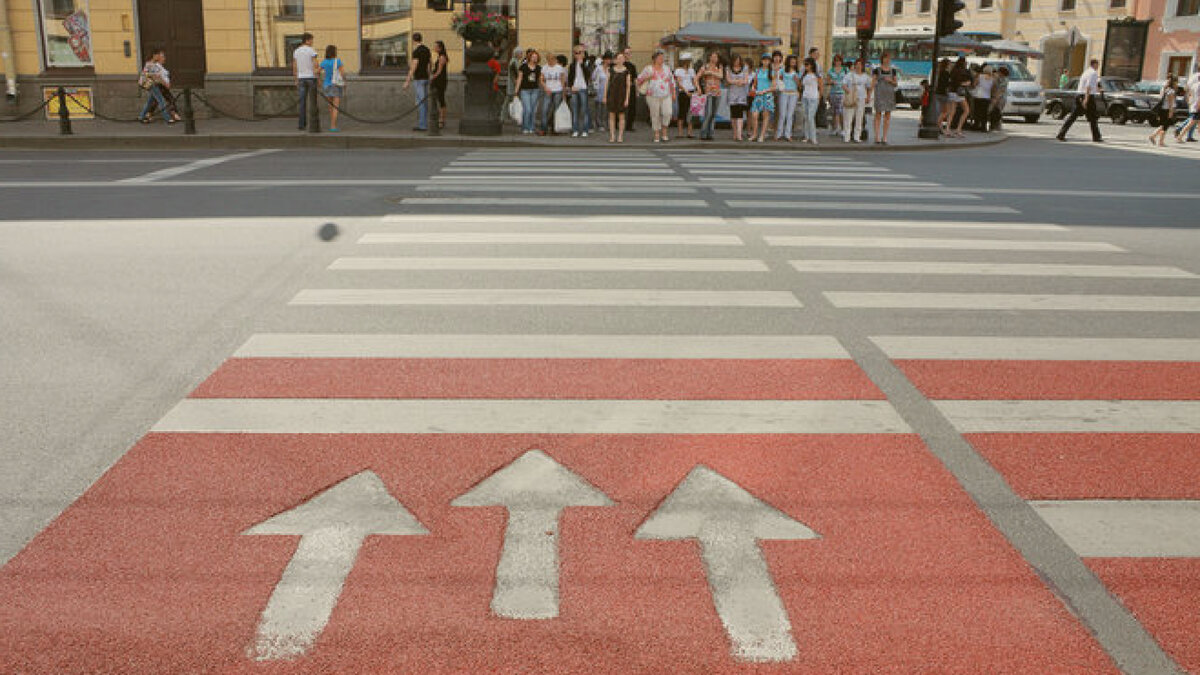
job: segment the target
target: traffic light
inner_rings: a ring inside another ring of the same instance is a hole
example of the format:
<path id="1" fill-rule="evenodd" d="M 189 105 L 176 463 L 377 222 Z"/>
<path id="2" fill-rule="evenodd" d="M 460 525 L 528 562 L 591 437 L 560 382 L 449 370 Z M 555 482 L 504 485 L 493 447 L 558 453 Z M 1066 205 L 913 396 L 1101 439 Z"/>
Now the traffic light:
<path id="1" fill-rule="evenodd" d="M 877 0 L 860 0 L 857 4 L 856 27 L 857 36 L 859 40 L 869 40 L 873 38 L 876 25 Z"/>
<path id="2" fill-rule="evenodd" d="M 962 0 L 939 0 L 939 6 L 937 22 L 937 34 L 941 37 L 945 37 L 953 34 L 963 26 L 963 22 L 956 18 L 957 13 L 965 9 L 966 5 Z"/>

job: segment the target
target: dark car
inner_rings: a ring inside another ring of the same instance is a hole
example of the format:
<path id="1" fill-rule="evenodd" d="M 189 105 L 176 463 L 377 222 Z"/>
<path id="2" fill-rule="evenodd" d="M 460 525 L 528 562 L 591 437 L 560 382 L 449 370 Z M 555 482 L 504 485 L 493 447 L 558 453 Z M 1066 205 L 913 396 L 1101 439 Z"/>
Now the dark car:
<path id="1" fill-rule="evenodd" d="M 1134 86 L 1137 91 L 1147 94 L 1153 97 L 1153 101 L 1157 102 L 1161 96 L 1162 90 L 1165 85 L 1165 81 L 1159 80 L 1157 81 L 1142 81 L 1135 84 Z M 1182 88 L 1182 82 L 1180 82 L 1180 90 L 1176 97 L 1175 106 L 1173 117 L 1176 121 L 1181 121 L 1187 118 L 1189 114 L 1187 101 Z M 1154 120 L 1149 120 L 1149 124 L 1154 124 Z"/>
<path id="2" fill-rule="evenodd" d="M 1097 100 L 1097 112 L 1102 117 L 1109 117 L 1116 124 L 1124 124 L 1130 121 L 1137 122 L 1153 122 L 1152 108 L 1157 101 L 1157 97 L 1136 89 L 1133 82 L 1125 78 L 1111 77 L 1099 77 L 1099 84 L 1102 94 Z M 1054 89 L 1046 91 L 1046 113 L 1056 119 L 1062 119 L 1073 109 L 1079 97 L 1077 90 L 1079 78 L 1073 78 L 1065 89 Z"/>

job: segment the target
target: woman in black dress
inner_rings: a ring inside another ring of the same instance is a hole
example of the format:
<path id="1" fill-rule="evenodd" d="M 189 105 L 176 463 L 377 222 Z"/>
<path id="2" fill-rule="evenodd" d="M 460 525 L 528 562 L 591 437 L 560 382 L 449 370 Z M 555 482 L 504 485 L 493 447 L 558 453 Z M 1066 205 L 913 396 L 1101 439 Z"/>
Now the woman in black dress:
<path id="1" fill-rule="evenodd" d="M 440 128 L 444 128 L 446 115 L 446 100 L 445 96 L 448 80 L 447 76 L 448 62 L 448 57 L 444 41 L 439 40 L 435 42 L 433 71 L 431 75 L 431 88 L 434 99 L 437 103 L 439 118 L 438 124 Z"/>
<path id="2" fill-rule="evenodd" d="M 609 114 L 609 142 L 623 143 L 623 134 L 625 130 L 626 116 L 631 101 L 634 88 L 634 75 L 626 64 L 626 58 L 624 53 L 618 53 L 610 69 L 606 103 Z M 617 134 L 614 139 L 614 130 Z"/>

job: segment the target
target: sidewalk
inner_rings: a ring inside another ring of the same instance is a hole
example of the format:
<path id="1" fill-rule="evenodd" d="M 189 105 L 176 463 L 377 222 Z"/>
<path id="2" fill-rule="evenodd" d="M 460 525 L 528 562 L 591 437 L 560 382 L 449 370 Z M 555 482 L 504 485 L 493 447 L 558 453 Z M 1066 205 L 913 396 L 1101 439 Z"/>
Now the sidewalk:
<path id="1" fill-rule="evenodd" d="M 522 135 L 512 123 L 505 124 L 502 135 L 491 137 L 463 136 L 457 133 L 458 119 L 451 117 L 440 137 L 412 130 L 411 119 L 377 126 L 344 119 L 339 133 L 325 131 L 315 134 L 297 131 L 295 117 L 248 122 L 224 118 L 197 119 L 197 135 L 185 136 L 183 122 L 168 126 L 160 120 L 150 124 L 109 122 L 98 120 L 72 120 L 73 136 L 60 136 L 58 122 L 39 119 L 9 123 L 0 121 L 0 149 L 205 149 L 318 148 L 341 149 L 360 148 L 471 147 L 609 147 L 607 133 L 592 134 L 589 138 L 572 138 L 568 135 L 548 136 Z M 848 144 L 820 129 L 818 147 L 796 142 L 734 143 L 729 129 L 717 129 L 717 142 L 702 142 L 697 139 L 675 138 L 665 145 L 651 143 L 649 122 L 639 119 L 635 132 L 627 132 L 624 145 L 611 147 L 666 148 L 694 148 L 808 151 L 820 150 L 855 151 L 906 151 L 975 147 L 1003 142 L 1008 136 L 1002 132 L 989 134 L 969 133 L 966 139 L 921 140 L 916 137 L 920 119 L 915 111 L 901 111 L 894 116 L 888 147 L 872 143 Z M 329 120 L 323 116 L 322 123 L 326 128 Z"/>

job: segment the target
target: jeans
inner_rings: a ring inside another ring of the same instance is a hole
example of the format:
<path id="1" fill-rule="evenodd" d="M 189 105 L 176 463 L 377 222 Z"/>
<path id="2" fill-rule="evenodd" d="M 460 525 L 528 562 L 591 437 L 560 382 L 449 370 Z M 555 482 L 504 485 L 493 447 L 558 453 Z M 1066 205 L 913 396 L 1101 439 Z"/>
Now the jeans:
<path id="1" fill-rule="evenodd" d="M 428 98 L 430 94 L 430 80 L 413 80 L 414 89 L 418 107 L 418 122 L 417 126 L 420 130 L 424 130 L 428 128 L 428 119 L 429 105 Z"/>
<path id="2" fill-rule="evenodd" d="M 817 140 L 817 134 L 816 115 L 820 105 L 820 99 L 803 98 L 802 103 L 804 118 L 804 138 L 815 143 Z"/>
<path id="3" fill-rule="evenodd" d="M 799 96 L 797 92 L 792 92 L 789 91 L 781 93 L 778 111 L 776 139 L 785 138 L 791 139 L 793 131 L 795 112 Z"/>
<path id="4" fill-rule="evenodd" d="M 548 92 L 543 95 L 541 100 L 544 105 L 541 106 L 540 127 L 542 131 L 554 132 L 554 117 L 557 110 L 563 99 L 563 92 Z"/>
<path id="5" fill-rule="evenodd" d="M 711 94 L 706 96 L 704 112 L 700 134 L 701 139 L 710 139 L 714 138 L 714 134 L 715 124 L 720 102 L 720 96 Z"/>
<path id="6" fill-rule="evenodd" d="M 1180 134 L 1187 126 L 1191 119 L 1190 115 L 1184 118 L 1175 128 L 1175 134 Z M 1187 135 L 1188 140 L 1194 139 L 1196 128 L 1194 125 L 1189 131 Z"/>
<path id="7" fill-rule="evenodd" d="M 163 117 L 164 121 L 170 121 L 171 118 L 169 113 L 167 104 L 161 90 L 161 85 L 157 84 L 153 84 L 148 91 L 148 97 L 139 117 L 146 118 L 152 105 L 156 104 Z"/>
<path id="8" fill-rule="evenodd" d="M 314 78 L 302 78 L 298 80 L 297 86 L 299 98 L 299 127 L 302 131 L 307 128 L 308 119 L 307 114 L 307 106 L 310 90 L 316 90 L 318 81 Z"/>
<path id="9" fill-rule="evenodd" d="M 576 133 L 586 133 L 589 129 L 588 93 L 586 89 L 570 92 L 570 108 L 572 112 L 572 131 Z"/>
<path id="10" fill-rule="evenodd" d="M 522 104 L 522 130 L 528 132 L 533 132 L 535 129 L 538 102 L 540 91 L 536 89 L 523 89 L 518 93 Z"/>

